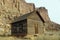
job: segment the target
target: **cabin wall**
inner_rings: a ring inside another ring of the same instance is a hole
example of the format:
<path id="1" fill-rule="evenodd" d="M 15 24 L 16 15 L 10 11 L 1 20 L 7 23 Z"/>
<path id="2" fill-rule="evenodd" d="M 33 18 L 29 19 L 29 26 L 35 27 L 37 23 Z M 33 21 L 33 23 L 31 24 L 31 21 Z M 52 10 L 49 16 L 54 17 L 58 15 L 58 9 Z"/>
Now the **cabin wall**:
<path id="1" fill-rule="evenodd" d="M 28 16 L 28 19 L 33 19 L 34 20 L 41 21 L 41 19 L 37 13 L 35 12 L 31 14 Z"/>
<path id="2" fill-rule="evenodd" d="M 33 21 L 29 19 L 27 21 L 27 27 L 28 31 L 27 29 L 28 32 L 26 32 L 30 35 L 34 35 L 35 33 L 34 24 L 33 26 Z"/>
<path id="3" fill-rule="evenodd" d="M 44 33 L 44 29 L 45 27 L 42 21 L 38 22 L 40 21 L 37 22 L 38 26 L 38 34 L 40 34 L 40 35 Z"/>
<path id="4" fill-rule="evenodd" d="M 38 33 L 38 34 L 42 34 L 44 31 L 44 27 L 42 21 L 32 20 L 34 19 L 28 19 L 27 22 L 28 33 L 29 35 L 33 35 L 36 34 L 36 30 Z M 36 29 L 35 31 L 35 27 L 37 27 L 37 31 Z"/>

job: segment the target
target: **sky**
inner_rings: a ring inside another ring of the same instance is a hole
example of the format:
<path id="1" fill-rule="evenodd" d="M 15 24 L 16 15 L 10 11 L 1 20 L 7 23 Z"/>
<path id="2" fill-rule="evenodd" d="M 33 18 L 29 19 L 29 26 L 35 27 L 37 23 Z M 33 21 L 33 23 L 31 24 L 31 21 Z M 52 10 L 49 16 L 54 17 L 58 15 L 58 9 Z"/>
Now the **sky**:
<path id="1" fill-rule="evenodd" d="M 48 10 L 48 14 L 50 18 L 50 20 L 56 23 L 60 24 L 60 0 L 24 0 L 28 3 L 34 3 L 36 7 L 44 7 Z"/>

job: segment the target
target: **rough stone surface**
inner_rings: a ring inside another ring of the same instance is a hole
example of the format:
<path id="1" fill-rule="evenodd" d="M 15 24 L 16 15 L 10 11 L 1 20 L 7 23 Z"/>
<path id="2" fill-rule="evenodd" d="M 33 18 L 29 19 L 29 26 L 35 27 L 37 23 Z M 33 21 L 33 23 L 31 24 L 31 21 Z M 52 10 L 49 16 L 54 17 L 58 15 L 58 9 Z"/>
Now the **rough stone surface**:
<path id="1" fill-rule="evenodd" d="M 33 5 L 35 4 L 31 4 L 30 2 L 30 4 L 25 2 L 24 0 L 0 0 L 0 29 L 3 29 L 1 30 L 0 30 L 1 32 L 0 33 L 2 33 L 1 35 L 6 35 L 4 33 L 9 34 L 11 34 L 8 32 L 12 29 L 10 29 L 11 25 L 8 23 L 12 23 L 12 21 L 13 21 L 18 17 L 23 15 L 27 13 L 29 13 L 33 11 L 35 6 Z M 5 30 L 5 31 L 4 32 L 4 30 Z"/>
<path id="2" fill-rule="evenodd" d="M 47 9 L 45 7 L 41 7 L 36 10 L 40 13 L 40 14 L 45 22 L 50 21 L 50 18 L 49 18 Z"/>

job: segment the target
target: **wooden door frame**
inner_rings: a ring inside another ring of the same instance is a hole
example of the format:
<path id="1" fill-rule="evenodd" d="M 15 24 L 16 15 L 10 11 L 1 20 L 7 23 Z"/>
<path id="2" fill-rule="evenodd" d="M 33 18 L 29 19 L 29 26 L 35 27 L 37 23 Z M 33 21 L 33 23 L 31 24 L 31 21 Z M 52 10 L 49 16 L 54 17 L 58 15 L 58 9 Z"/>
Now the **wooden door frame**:
<path id="1" fill-rule="evenodd" d="M 35 34 L 38 34 L 38 24 L 34 24 L 35 32 Z"/>

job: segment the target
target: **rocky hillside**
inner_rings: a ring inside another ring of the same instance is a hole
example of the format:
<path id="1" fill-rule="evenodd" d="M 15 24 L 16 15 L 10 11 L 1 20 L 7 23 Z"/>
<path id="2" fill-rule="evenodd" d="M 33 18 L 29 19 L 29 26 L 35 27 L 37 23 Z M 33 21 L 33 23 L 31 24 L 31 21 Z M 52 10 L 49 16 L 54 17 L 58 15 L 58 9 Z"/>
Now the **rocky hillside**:
<path id="1" fill-rule="evenodd" d="M 52 31 L 60 31 L 60 25 L 56 23 L 51 21 L 51 25 L 46 28 L 47 30 Z"/>

